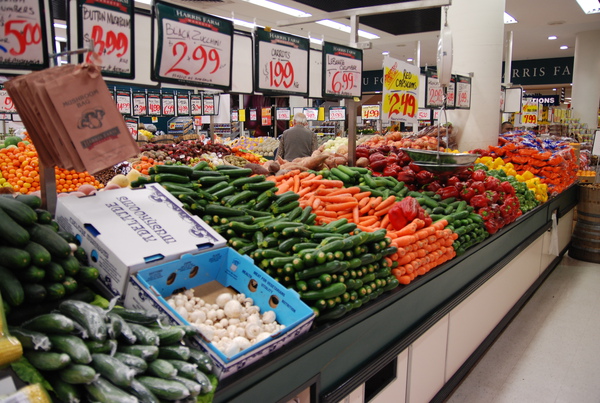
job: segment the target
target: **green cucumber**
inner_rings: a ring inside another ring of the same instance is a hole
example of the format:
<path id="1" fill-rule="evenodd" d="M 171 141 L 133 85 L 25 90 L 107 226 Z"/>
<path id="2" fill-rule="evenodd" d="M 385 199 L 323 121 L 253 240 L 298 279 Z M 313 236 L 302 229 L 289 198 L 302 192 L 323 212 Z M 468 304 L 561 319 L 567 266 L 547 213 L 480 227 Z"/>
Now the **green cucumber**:
<path id="1" fill-rule="evenodd" d="M 66 295 L 70 295 L 77 291 L 79 288 L 79 286 L 77 282 L 74 278 L 69 276 L 65 276 L 65 277 L 61 283 L 63 286 L 65 290 Z"/>
<path id="2" fill-rule="evenodd" d="M 77 403 L 82 401 L 80 392 L 78 388 L 74 385 L 63 381 L 57 376 L 53 376 L 48 378 L 48 380 L 53 389 L 53 391 L 61 402 L 70 403 Z"/>
<path id="3" fill-rule="evenodd" d="M 190 359 L 190 350 L 187 346 L 179 345 L 171 345 L 169 346 L 159 346 L 159 353 L 158 357 L 162 359 L 170 359 L 186 361 Z"/>
<path id="4" fill-rule="evenodd" d="M 211 358 L 206 354 L 198 349 L 190 348 L 190 357 L 188 361 L 194 364 L 196 364 L 199 370 L 206 373 L 211 373 L 213 369 L 214 364 Z"/>
<path id="5" fill-rule="evenodd" d="M 73 320 L 63 314 L 57 313 L 49 313 L 40 315 L 39 315 L 29 320 L 24 322 L 21 326 L 26 329 L 40 332 L 48 334 L 52 333 L 67 334 L 73 332 L 75 328 Z"/>
<path id="6" fill-rule="evenodd" d="M 23 248 L 24 249 L 8 246 L 0 245 L 0 265 L 17 272 L 26 268 L 31 264 L 31 256 L 29 252 Z"/>
<path id="7" fill-rule="evenodd" d="M 12 198 L 6 197 L 0 197 L 0 208 L 16 222 L 20 225 L 24 226 L 28 226 L 36 222 L 38 218 L 38 216 L 34 209 L 23 203 Z"/>
<path id="8" fill-rule="evenodd" d="M 117 402 L 122 403 L 139 403 L 138 399 L 134 396 L 127 393 L 107 380 L 101 377 L 94 381 L 85 385 L 85 389 L 94 401 L 101 403 L 113 403 Z"/>
<path id="9" fill-rule="evenodd" d="M 177 374 L 177 369 L 170 363 L 164 359 L 158 358 L 148 364 L 148 372 L 147 370 L 148 375 L 156 376 L 163 379 L 170 379 L 174 378 Z"/>
<path id="10" fill-rule="evenodd" d="M 43 301 L 47 297 L 47 293 L 46 289 L 43 285 L 36 283 L 26 283 L 22 285 L 25 296 L 25 300 L 29 303 L 35 303 Z"/>
<path id="11" fill-rule="evenodd" d="M 201 371 L 197 371 L 196 374 L 195 381 L 201 385 L 201 393 L 205 394 L 211 392 L 213 388 L 212 384 L 210 380 L 206 374 Z"/>
<path id="12" fill-rule="evenodd" d="M 97 268 L 89 266 L 83 266 L 79 265 L 79 270 L 75 277 L 76 277 L 77 281 L 83 284 L 88 284 L 93 282 L 99 278 L 99 272 Z"/>
<path id="13" fill-rule="evenodd" d="M 103 353 L 112 355 L 115 351 L 117 347 L 117 342 L 114 340 L 97 341 L 91 340 L 86 340 L 85 343 L 89 350 L 91 354 L 99 353 Z"/>
<path id="14" fill-rule="evenodd" d="M 148 362 L 153 360 L 157 358 L 159 350 L 157 346 L 137 345 L 118 345 L 117 351 L 124 353 L 133 355 L 142 358 Z"/>
<path id="15" fill-rule="evenodd" d="M 190 397 L 193 398 L 197 396 L 201 393 L 202 389 L 202 388 L 201 384 L 200 384 L 194 380 L 191 380 L 181 376 L 176 376 L 172 379 L 176 381 L 177 381 L 184 385 L 189 391 L 190 393 Z"/>
<path id="16" fill-rule="evenodd" d="M 179 343 L 185 336 L 185 331 L 181 328 L 172 326 L 165 328 L 160 328 L 152 329 L 152 331 L 156 333 L 160 340 L 160 346 L 167 346 L 172 344 Z"/>
<path id="17" fill-rule="evenodd" d="M 96 371 L 91 367 L 86 365 L 76 364 L 72 364 L 59 371 L 58 374 L 61 380 L 69 384 L 86 384 L 91 382 L 95 380 L 97 376 Z"/>
<path id="18" fill-rule="evenodd" d="M 139 344 L 148 345 L 153 345 L 158 346 L 160 342 L 159 336 L 153 331 L 145 326 L 133 323 L 129 324 L 131 330 L 135 336 Z"/>
<path id="19" fill-rule="evenodd" d="M 62 231 L 60 230 L 56 233 L 59 235 L 69 243 L 71 243 L 79 246 L 80 244 L 79 240 L 72 234 L 66 231 Z"/>
<path id="20" fill-rule="evenodd" d="M 71 363 L 70 357 L 67 354 L 49 351 L 50 352 L 40 351 L 25 351 L 24 354 L 25 357 L 36 369 L 46 371 L 56 371 L 66 367 Z"/>
<path id="21" fill-rule="evenodd" d="M 55 262 L 50 262 L 50 264 L 45 268 L 46 276 L 47 281 L 56 282 L 62 281 L 65 277 L 65 271 L 63 267 L 59 264 Z"/>
<path id="22" fill-rule="evenodd" d="M 131 384 L 127 389 L 127 391 L 139 398 L 140 402 L 147 403 L 160 403 L 160 401 L 149 389 L 136 379 L 134 379 Z"/>
<path id="23" fill-rule="evenodd" d="M 53 231 L 47 226 L 35 223 L 31 225 L 28 229 L 32 241 L 33 241 L 41 245 L 49 251 L 53 258 L 64 259 L 70 256 L 71 248 L 68 242 L 55 232 Z"/>
<path id="24" fill-rule="evenodd" d="M 51 347 L 51 342 L 47 335 L 43 333 L 18 327 L 9 326 L 8 329 L 10 335 L 16 337 L 22 345 L 24 349 L 33 350 L 49 351 Z"/>
<path id="25" fill-rule="evenodd" d="M 168 362 L 177 370 L 177 374 L 192 380 L 196 379 L 197 365 L 185 361 L 179 360 L 175 360 L 167 359 Z"/>
<path id="26" fill-rule="evenodd" d="M 299 294 L 302 299 L 309 300 L 316 300 L 323 299 L 334 298 L 341 295 L 345 293 L 347 288 L 345 284 L 337 282 L 339 283 L 334 283 L 324 288 L 316 290 L 312 290 L 304 292 L 300 292 Z"/>
<path id="27" fill-rule="evenodd" d="M 41 199 L 37 196 L 33 195 L 17 194 L 16 198 L 14 199 L 18 201 L 25 204 L 34 209 L 39 208 L 40 208 L 42 203 Z"/>
<path id="28" fill-rule="evenodd" d="M 25 296 L 23 287 L 20 282 L 15 276 L 12 272 L 4 267 L 0 266 L 0 293 L 5 301 L 11 306 L 15 307 L 20 305 L 23 303 Z"/>
<path id="29" fill-rule="evenodd" d="M 46 274 L 45 270 L 33 265 L 29 265 L 31 266 L 21 270 L 17 274 L 20 281 L 32 283 L 38 283 L 45 279 Z"/>
<path id="30" fill-rule="evenodd" d="M 59 306 L 59 311 L 64 314 L 70 317 L 86 329 L 90 339 L 101 341 L 105 340 L 107 335 L 107 328 L 105 320 L 105 315 L 100 314 L 98 310 L 93 306 L 81 301 L 65 300 Z"/>
<path id="31" fill-rule="evenodd" d="M 61 283 L 56 282 L 54 283 L 50 283 L 44 284 L 44 285 L 46 292 L 46 296 L 48 300 L 58 300 L 64 298 L 66 294 L 66 290 L 63 284 Z"/>
<path id="32" fill-rule="evenodd" d="M 30 241 L 23 249 L 30 255 L 31 259 L 31 263 L 36 265 L 40 267 L 44 267 L 50 263 L 52 258 L 51 254 L 50 254 L 46 248 L 36 242 Z"/>
<path id="33" fill-rule="evenodd" d="M 68 257 L 61 259 L 55 259 L 55 261 L 61 265 L 64 270 L 65 274 L 73 277 L 77 275 L 80 269 L 80 265 L 79 260 L 72 255 L 69 255 Z"/>
<path id="34" fill-rule="evenodd" d="M 143 310 L 138 310 L 128 309 L 120 307 L 115 307 L 110 311 L 117 314 L 127 321 L 127 322 L 146 325 L 155 323 L 159 318 L 159 314 L 155 312 L 151 312 Z"/>
<path id="35" fill-rule="evenodd" d="M 114 355 L 114 358 L 118 359 L 124 364 L 133 369 L 138 374 L 144 373 L 148 367 L 148 363 L 144 359 L 134 355 L 120 352 L 116 352 Z"/>
<path id="36" fill-rule="evenodd" d="M 171 400 L 175 400 L 187 398 L 190 394 L 190 393 L 186 386 L 177 381 L 163 379 L 155 377 L 145 376 L 141 376 L 136 379 L 145 386 L 157 397 L 161 399 Z"/>
<path id="37" fill-rule="evenodd" d="M 11 246 L 20 247 L 24 247 L 30 240 L 30 236 L 29 232 L 12 219 L 1 207 L 0 209 L 0 239 L 4 240 L 5 244 Z"/>
<path id="38" fill-rule="evenodd" d="M 92 366 L 97 372 L 117 386 L 129 386 L 134 378 L 136 371 L 129 367 L 118 359 L 106 354 L 92 354 Z"/>
<path id="39" fill-rule="evenodd" d="M 132 328 L 133 324 L 126 321 L 120 316 L 111 311 L 107 313 L 107 317 L 112 321 L 110 322 L 119 323 L 120 333 L 119 337 L 129 344 L 133 344 L 139 341 L 137 337 Z"/>

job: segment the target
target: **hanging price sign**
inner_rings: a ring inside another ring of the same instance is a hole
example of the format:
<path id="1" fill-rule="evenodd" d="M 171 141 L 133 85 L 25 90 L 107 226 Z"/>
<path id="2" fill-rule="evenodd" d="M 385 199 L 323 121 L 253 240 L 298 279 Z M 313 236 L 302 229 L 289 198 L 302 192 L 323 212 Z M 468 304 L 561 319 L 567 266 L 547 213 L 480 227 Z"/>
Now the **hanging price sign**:
<path id="1" fill-rule="evenodd" d="M 272 122 L 271 108 L 262 108 L 261 113 L 261 125 L 264 126 L 269 126 L 273 123 Z"/>
<path id="2" fill-rule="evenodd" d="M 161 96 L 158 94 L 148 94 L 147 98 L 148 108 L 148 115 L 153 116 L 159 116 L 162 114 L 161 101 Z"/>
<path id="3" fill-rule="evenodd" d="M 117 107 L 120 113 L 126 115 L 130 115 L 132 112 L 132 108 L 131 95 L 129 91 L 117 91 L 116 95 L 116 99 Z"/>
<path id="4" fill-rule="evenodd" d="M 190 94 L 190 107 L 191 115 L 193 116 L 197 116 L 202 115 L 202 96 L 199 94 Z"/>
<path id="5" fill-rule="evenodd" d="M 456 97 L 456 76 L 452 75 L 450 81 L 450 82 L 446 87 L 446 108 L 449 109 L 454 109 L 455 107 Z"/>
<path id="6" fill-rule="evenodd" d="M 129 117 L 125 117 L 124 120 L 127 127 L 132 137 L 136 140 L 138 139 L 138 135 L 139 119 L 137 118 Z"/>
<path id="7" fill-rule="evenodd" d="M 349 98 L 360 97 L 362 92 L 362 61 L 363 55 L 362 50 L 356 49 L 327 42 L 323 42 L 323 58 L 322 62 L 323 70 L 323 82 L 325 85 L 323 88 L 323 97 L 332 97 L 330 96 Z"/>
<path id="8" fill-rule="evenodd" d="M 156 2 L 155 7 L 156 22 L 158 27 L 158 45 L 154 72 L 160 81 L 171 82 L 181 84 L 192 84 L 227 90 L 231 89 L 231 64 L 233 40 L 233 25 L 231 21 L 192 10 L 164 3 Z"/>
<path id="9" fill-rule="evenodd" d="M 289 121 L 291 118 L 291 113 L 290 108 L 276 108 L 276 119 L 279 120 Z"/>
<path id="10" fill-rule="evenodd" d="M 431 110 L 429 109 L 418 109 L 417 116 L 418 120 L 430 120 L 431 118 Z"/>
<path id="11" fill-rule="evenodd" d="M 538 100 L 534 98 L 523 98 L 522 108 L 521 123 L 525 125 L 534 126 L 538 124 L 538 113 L 539 107 Z"/>
<path id="12" fill-rule="evenodd" d="M 378 105 L 363 105 L 361 111 L 361 116 L 363 120 L 378 119 L 380 118 L 380 106 Z"/>
<path id="13" fill-rule="evenodd" d="M 255 109 L 249 109 L 249 120 L 252 121 L 257 121 L 257 110 Z"/>
<path id="14" fill-rule="evenodd" d="M 237 110 L 231 110 L 230 114 L 231 116 L 231 122 L 239 122 L 239 111 Z"/>
<path id="15" fill-rule="evenodd" d="M 0 89 L 0 113 L 17 113 L 17 111 L 15 107 L 11 97 L 9 96 L 7 91 L 3 89 Z"/>
<path id="16" fill-rule="evenodd" d="M 134 93 L 133 96 L 133 115 L 136 116 L 144 116 L 148 114 L 147 102 L 145 93 Z"/>
<path id="17" fill-rule="evenodd" d="M 305 114 L 308 121 L 314 121 L 318 120 L 318 108 L 303 108 L 303 113 Z"/>
<path id="18" fill-rule="evenodd" d="M 174 116 L 175 114 L 175 102 L 174 95 L 172 94 L 162 94 L 162 115 L 167 116 Z"/>
<path id="19" fill-rule="evenodd" d="M 0 120 L 9 121 L 11 120 L 11 116 L 13 115 L 6 113 L 0 113 Z"/>
<path id="20" fill-rule="evenodd" d="M 387 121 L 391 120 L 417 124 L 418 101 L 417 101 L 419 82 L 419 76 L 420 72 L 418 67 L 408 63 L 388 57 L 384 57 L 383 103 L 382 110 L 383 120 Z"/>
<path id="21" fill-rule="evenodd" d="M 426 80 L 426 87 L 425 91 L 426 97 L 425 108 L 438 108 L 443 106 L 444 100 L 444 90 L 439 81 L 437 74 L 433 73 L 428 73 Z"/>
<path id="22" fill-rule="evenodd" d="M 52 36 L 47 27 L 46 17 L 50 11 L 49 2 L 45 0 L 1 0 L 0 5 L 0 68 L 24 70 L 38 70 L 49 67 L 49 50 L 48 41 L 52 42 Z"/>
<path id="23" fill-rule="evenodd" d="M 215 100 L 214 95 L 204 95 L 203 98 L 203 115 L 215 115 Z"/>
<path id="24" fill-rule="evenodd" d="M 92 41 L 94 46 L 92 51 L 100 57 L 102 73 L 105 76 L 133 79 L 135 77 L 134 58 L 134 0 L 77 0 L 78 6 L 78 26 L 79 48 L 89 48 Z M 92 52 L 88 52 L 85 59 L 88 63 L 94 61 Z"/>
<path id="25" fill-rule="evenodd" d="M 257 28 L 255 41 L 256 79 L 256 91 L 270 93 L 274 92 L 308 96 L 308 66 L 309 44 L 308 39 L 273 31 L 268 31 L 262 28 Z"/>
<path id="26" fill-rule="evenodd" d="M 180 94 L 178 95 L 177 96 L 177 115 L 180 116 L 189 116 L 190 114 L 190 100 L 188 95 L 186 94 Z"/>
<path id="27" fill-rule="evenodd" d="M 456 87 L 456 109 L 470 109 L 471 97 L 471 78 L 464 76 L 457 76 Z"/>
<path id="28" fill-rule="evenodd" d="M 332 121 L 344 121 L 346 117 L 346 108 L 344 107 L 330 107 L 329 110 L 329 120 Z"/>

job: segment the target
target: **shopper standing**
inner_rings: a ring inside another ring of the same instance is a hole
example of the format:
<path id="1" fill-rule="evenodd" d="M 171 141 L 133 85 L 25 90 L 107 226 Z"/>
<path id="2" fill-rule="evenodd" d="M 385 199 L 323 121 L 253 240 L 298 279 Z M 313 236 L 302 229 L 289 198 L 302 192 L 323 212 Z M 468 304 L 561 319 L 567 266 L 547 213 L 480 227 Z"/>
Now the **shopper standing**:
<path id="1" fill-rule="evenodd" d="M 292 127 L 284 131 L 280 138 L 279 148 L 278 146 L 277 156 L 288 161 L 291 161 L 297 158 L 310 156 L 318 148 L 317 135 L 307 128 L 308 122 L 305 113 L 295 113 L 293 120 Z"/>

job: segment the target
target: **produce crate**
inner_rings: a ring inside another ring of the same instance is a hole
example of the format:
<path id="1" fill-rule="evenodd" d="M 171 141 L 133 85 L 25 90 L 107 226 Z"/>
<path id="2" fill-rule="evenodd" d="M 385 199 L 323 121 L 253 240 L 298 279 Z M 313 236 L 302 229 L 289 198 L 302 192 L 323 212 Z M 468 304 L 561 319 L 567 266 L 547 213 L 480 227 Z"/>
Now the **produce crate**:
<path id="1" fill-rule="evenodd" d="M 595 179 L 596 179 L 595 175 L 582 175 L 578 176 L 579 183 L 595 183 Z"/>
<path id="2" fill-rule="evenodd" d="M 129 276 L 140 270 L 178 259 L 184 254 L 194 254 L 226 246 L 226 240 L 200 219 L 184 210 L 181 203 L 159 184 L 149 184 L 144 187 L 134 189 L 126 188 L 99 192 L 92 196 L 58 198 L 56 218 L 61 228 L 75 235 L 88 255 L 91 265 L 99 270 L 100 276 L 98 282 L 99 287 L 108 298 L 116 297 L 123 298 L 127 291 Z"/>
<path id="3" fill-rule="evenodd" d="M 200 336 L 190 339 L 190 343 L 206 351 L 215 363 L 215 373 L 221 380 L 274 351 L 309 330 L 314 319 L 314 312 L 299 297 L 295 291 L 283 287 L 255 265 L 250 257 L 241 255 L 233 249 L 227 247 L 196 255 L 185 255 L 180 260 L 166 263 L 152 268 L 139 271 L 136 275 L 129 278 L 130 284 L 125 301 L 125 307 L 134 309 L 155 310 L 166 315 L 172 323 L 190 325 L 164 300 L 174 293 L 189 289 L 194 289 L 195 295 L 202 298 L 208 303 L 213 303 L 217 295 L 230 288 L 253 299 L 255 305 L 259 306 L 262 314 L 270 309 L 275 312 L 277 322 L 286 326 L 283 330 L 268 338 L 229 358 Z"/>

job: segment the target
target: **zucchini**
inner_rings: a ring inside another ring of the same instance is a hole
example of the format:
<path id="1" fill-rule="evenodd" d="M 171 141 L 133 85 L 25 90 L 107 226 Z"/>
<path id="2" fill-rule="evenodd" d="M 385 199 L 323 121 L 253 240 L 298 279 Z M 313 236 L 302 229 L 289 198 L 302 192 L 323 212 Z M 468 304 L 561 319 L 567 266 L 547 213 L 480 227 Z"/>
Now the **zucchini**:
<path id="1" fill-rule="evenodd" d="M 45 268 L 46 278 L 49 281 L 53 282 L 57 282 L 62 281 L 65 277 L 65 271 L 63 267 L 59 264 L 55 262 L 50 262 L 50 264 Z"/>
<path id="2" fill-rule="evenodd" d="M 235 178 L 244 177 L 250 176 L 252 173 L 252 169 L 248 168 L 233 168 L 229 167 L 227 168 L 219 169 L 218 171 L 220 174 L 225 175 L 231 178 Z"/>
<path id="3" fill-rule="evenodd" d="M 186 386 L 177 381 L 163 379 L 155 377 L 145 376 L 141 376 L 136 379 L 145 386 L 156 396 L 161 399 L 172 400 L 184 399 L 191 395 Z"/>
<path id="4" fill-rule="evenodd" d="M 185 184 L 190 183 L 190 180 L 189 176 L 170 173 L 160 173 L 162 174 L 157 174 L 152 177 L 156 182 L 161 183 L 166 183 L 164 182 L 179 184 Z"/>
<path id="5" fill-rule="evenodd" d="M 114 358 L 118 359 L 124 364 L 133 369 L 138 374 L 144 373 L 147 370 L 148 366 L 147 362 L 144 359 L 137 356 L 120 352 L 116 352 L 114 355 Z"/>
<path id="6" fill-rule="evenodd" d="M 31 240 L 41 245 L 48 250 L 49 253 L 54 257 L 60 259 L 64 259 L 70 256 L 71 250 L 70 244 L 48 226 L 35 223 L 28 228 L 29 233 Z"/>
<path id="7" fill-rule="evenodd" d="M 46 298 L 50 300 L 58 300 L 64 298 L 66 294 L 66 290 L 63 284 L 61 283 L 55 282 L 57 283 L 49 283 L 44 285 L 44 287 L 46 291 Z"/>
<path id="8" fill-rule="evenodd" d="M 151 375 L 156 376 L 163 379 L 170 379 L 174 378 L 177 374 L 177 370 L 172 364 L 165 360 L 160 358 L 153 361 L 148 364 L 148 374 Z"/>
<path id="9" fill-rule="evenodd" d="M 24 354 L 25 357 L 36 369 L 46 371 L 56 371 L 66 367 L 71 363 L 70 357 L 67 354 L 49 351 L 50 352 L 40 351 L 25 351 Z"/>
<path id="10" fill-rule="evenodd" d="M 29 303 L 35 303 L 40 302 L 46 299 L 47 295 L 46 289 L 43 285 L 36 283 L 26 283 L 22 285 L 25 297 L 25 300 Z"/>
<path id="11" fill-rule="evenodd" d="M 227 182 L 228 177 L 224 176 L 203 176 L 205 177 L 201 177 L 196 181 L 203 187 L 210 187 L 221 182 Z"/>
<path id="12" fill-rule="evenodd" d="M 190 357 L 188 361 L 192 363 L 197 365 L 197 368 L 201 371 L 205 373 L 211 373 L 213 369 L 214 365 L 212 359 L 208 355 L 203 352 L 199 350 L 194 348 L 190 348 Z"/>
<path id="13" fill-rule="evenodd" d="M 60 402 L 69 403 L 78 403 L 82 401 L 80 393 L 78 388 L 74 385 L 63 381 L 57 376 L 51 376 L 48 380 L 53 389 L 53 391 L 58 398 Z"/>
<path id="14" fill-rule="evenodd" d="M 20 305 L 23 303 L 25 295 L 24 290 L 19 280 L 15 276 L 12 272 L 4 267 L 0 266 L 0 293 L 5 301 L 11 306 L 15 307 Z"/>
<path id="15" fill-rule="evenodd" d="M 117 351 L 120 352 L 133 355 L 144 359 L 149 362 L 155 360 L 158 356 L 159 351 L 157 346 L 137 345 L 118 345 Z"/>
<path id="16" fill-rule="evenodd" d="M 51 342 L 47 335 L 43 333 L 18 327 L 9 326 L 8 330 L 10 334 L 18 339 L 24 349 L 33 350 L 49 351 L 51 347 Z"/>
<path id="17" fill-rule="evenodd" d="M 34 209 L 39 208 L 40 208 L 42 203 L 41 198 L 38 197 L 33 195 L 17 194 L 18 195 L 14 198 L 18 201 L 25 204 Z"/>
<path id="18" fill-rule="evenodd" d="M 339 283 L 334 283 L 324 288 L 306 291 L 307 292 L 299 292 L 300 298 L 306 300 L 314 300 L 334 298 L 341 295 L 345 293 L 347 288 L 345 284 L 338 282 Z"/>
<path id="19" fill-rule="evenodd" d="M 65 300 L 59 306 L 59 311 L 64 314 L 70 317 L 86 329 L 90 339 L 101 341 L 105 340 L 107 335 L 107 329 L 105 321 L 105 315 L 100 314 L 96 308 L 84 302 L 71 300 Z"/>
<path id="20" fill-rule="evenodd" d="M 166 165 L 156 165 L 155 168 L 156 173 L 160 174 L 164 174 L 166 173 L 171 174 L 175 174 L 177 175 L 190 177 L 192 174 L 194 169 L 192 167 L 184 165 L 177 165 L 169 164 L 171 165 L 164 164 Z"/>
<path id="21" fill-rule="evenodd" d="M 69 335 L 56 335 L 50 334 L 48 336 L 52 344 L 52 348 L 68 355 L 73 363 L 80 364 L 87 364 L 91 362 L 92 358 L 88 348 L 82 339 L 78 337 Z"/>
<path id="22" fill-rule="evenodd" d="M 115 307 L 111 311 L 112 313 L 116 313 L 128 322 L 132 323 L 149 325 L 156 322 L 159 318 L 159 314 L 155 312 L 150 312 L 143 310 L 138 310 L 128 309 L 120 307 Z"/>
<path id="23" fill-rule="evenodd" d="M 187 346 L 179 345 L 174 345 L 170 346 L 159 346 L 159 353 L 158 357 L 162 359 L 170 359 L 186 361 L 190 359 L 190 350 Z"/>
<path id="24" fill-rule="evenodd" d="M 113 403 L 117 402 L 122 403 L 138 403 L 138 399 L 134 396 L 132 396 L 110 382 L 101 377 L 93 382 L 85 385 L 85 389 L 94 401 L 102 403 Z"/>
<path id="25" fill-rule="evenodd" d="M 114 384 L 122 387 L 131 385 L 131 383 L 136 373 L 137 372 L 116 358 L 106 354 L 92 354 L 92 367 L 99 373 Z"/>
<path id="26" fill-rule="evenodd" d="M 161 328 L 153 329 L 151 330 L 156 333 L 159 338 L 160 342 L 159 346 L 168 346 L 168 345 L 180 342 L 185 336 L 185 331 L 181 328 L 173 326 L 165 328 Z"/>
<path id="27" fill-rule="evenodd" d="M 131 384 L 126 390 L 130 392 L 138 398 L 140 402 L 147 403 L 160 403 L 160 401 L 149 389 L 136 379 L 134 379 Z"/>
<path id="28" fill-rule="evenodd" d="M 31 256 L 29 252 L 23 248 L 24 249 L 8 246 L 0 245 L 0 265 L 15 271 L 17 272 L 26 268 L 30 265 L 31 261 Z"/>
<path id="29" fill-rule="evenodd" d="M 23 282 L 38 283 L 45 279 L 46 271 L 36 266 L 32 265 L 25 269 L 21 270 L 17 273 L 18 278 Z"/>
<path id="30" fill-rule="evenodd" d="M 4 240 L 7 245 L 18 247 L 22 247 L 26 245 L 30 240 L 30 235 L 27 230 L 26 230 L 11 218 L 4 210 L 0 208 L 0 239 Z"/>
<path id="31" fill-rule="evenodd" d="M 18 201 L 12 198 L 6 197 L 0 197 L 0 208 L 7 214 L 16 222 L 20 225 L 25 227 L 37 222 L 38 216 L 34 209 L 25 204 Z"/>
<path id="32" fill-rule="evenodd" d="M 196 380 L 197 365 L 185 361 L 177 360 L 170 360 L 169 358 L 168 362 L 177 370 L 177 374 L 191 380 Z"/>
<path id="33" fill-rule="evenodd" d="M 85 384 L 89 383 L 93 381 L 97 378 L 97 374 L 95 370 L 91 367 L 86 365 L 76 364 L 72 364 L 59 371 L 58 374 L 61 380 L 69 384 Z"/>
<path id="34" fill-rule="evenodd" d="M 21 326 L 26 329 L 46 333 L 52 333 L 67 334 L 73 332 L 75 328 L 73 320 L 63 314 L 57 313 L 49 313 L 37 316 L 29 320 L 24 322 Z"/>

